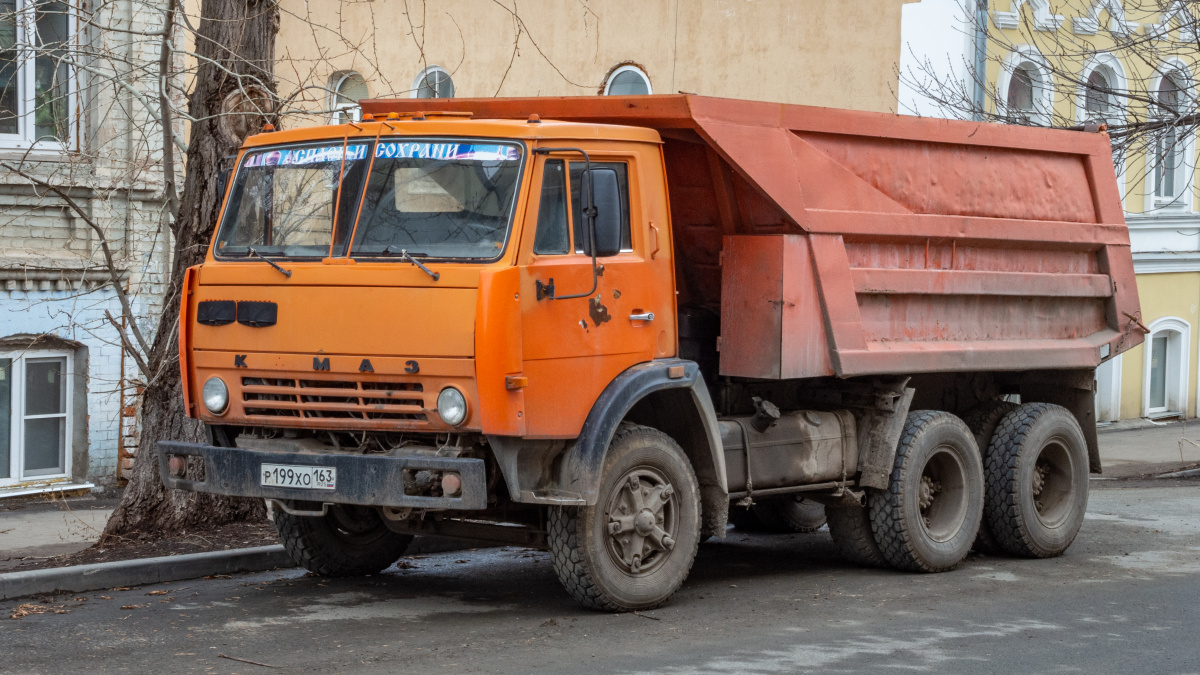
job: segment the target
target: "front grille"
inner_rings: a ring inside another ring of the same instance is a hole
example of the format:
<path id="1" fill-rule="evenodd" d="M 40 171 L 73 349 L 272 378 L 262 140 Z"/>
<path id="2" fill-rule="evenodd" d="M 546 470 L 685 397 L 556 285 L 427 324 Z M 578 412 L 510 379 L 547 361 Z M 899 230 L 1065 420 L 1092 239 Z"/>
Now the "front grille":
<path id="1" fill-rule="evenodd" d="M 331 418 L 353 420 L 396 420 L 427 421 L 424 404 L 423 385 L 419 383 L 331 380 L 309 380 L 242 377 L 242 398 L 245 415 L 281 418 Z"/>

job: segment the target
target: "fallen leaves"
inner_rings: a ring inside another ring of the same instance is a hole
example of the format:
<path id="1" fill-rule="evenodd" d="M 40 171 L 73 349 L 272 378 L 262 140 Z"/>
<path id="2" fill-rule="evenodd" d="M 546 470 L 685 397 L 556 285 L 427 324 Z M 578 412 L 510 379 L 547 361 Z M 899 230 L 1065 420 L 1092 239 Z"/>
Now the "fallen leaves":
<path id="1" fill-rule="evenodd" d="M 165 595 L 169 592 L 165 590 L 154 590 L 156 591 L 151 591 L 147 593 L 147 595 L 154 596 Z"/>
<path id="2" fill-rule="evenodd" d="M 148 605 L 144 604 L 133 604 L 129 605 L 120 606 L 122 610 L 132 610 L 142 608 Z"/>
<path id="3" fill-rule="evenodd" d="M 47 613 L 62 614 L 67 614 L 71 612 L 62 605 L 50 605 L 29 603 L 20 605 L 11 613 L 10 618 L 15 620 L 23 618 L 30 615 Z"/>

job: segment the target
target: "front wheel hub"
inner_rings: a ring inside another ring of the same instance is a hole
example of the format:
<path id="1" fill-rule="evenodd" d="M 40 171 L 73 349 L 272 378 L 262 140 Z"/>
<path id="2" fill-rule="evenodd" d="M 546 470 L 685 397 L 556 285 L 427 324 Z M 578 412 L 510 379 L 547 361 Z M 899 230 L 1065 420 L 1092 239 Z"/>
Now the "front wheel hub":
<path id="1" fill-rule="evenodd" d="M 648 574 L 662 565 L 675 545 L 678 515 L 673 499 L 674 489 L 661 472 L 649 467 L 639 467 L 630 471 L 620 480 L 609 501 L 605 514 L 608 521 L 608 551 L 615 563 L 627 573 L 636 576 Z"/>

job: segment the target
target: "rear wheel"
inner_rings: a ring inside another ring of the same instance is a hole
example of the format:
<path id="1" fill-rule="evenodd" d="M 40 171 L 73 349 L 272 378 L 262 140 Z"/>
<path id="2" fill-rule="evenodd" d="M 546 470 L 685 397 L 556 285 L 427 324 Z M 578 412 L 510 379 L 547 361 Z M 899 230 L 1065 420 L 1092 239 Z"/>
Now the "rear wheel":
<path id="1" fill-rule="evenodd" d="M 1088 496 L 1088 459 L 1086 441 L 1076 418 L 1063 407 L 1047 403 L 1029 403 L 1022 405 L 1004 417 L 997 429 L 987 456 L 987 494 L 985 512 L 989 526 L 1003 550 L 1015 555 L 1045 558 L 1061 555 L 1072 543 L 1083 522 Z"/>
<path id="2" fill-rule="evenodd" d="M 981 457 L 969 429 L 960 419 L 950 413 L 937 411 L 917 411 L 909 414 L 897 452 L 887 491 L 872 491 L 868 496 L 873 532 L 885 559 L 896 568 L 914 571 L 937 572 L 949 570 L 959 565 L 969 552 L 977 534 L 983 507 L 983 473 Z"/>
<path id="3" fill-rule="evenodd" d="M 318 575 L 337 577 L 370 575 L 381 572 L 401 557 L 413 539 L 410 535 L 397 534 L 388 529 L 375 508 L 346 505 L 332 505 L 325 516 L 316 517 L 291 515 L 282 511 L 275 511 L 273 518 L 275 527 L 286 550 L 297 564 Z"/>
<path id="4" fill-rule="evenodd" d="M 564 586 L 578 602 L 591 608 L 612 611 L 647 609 L 661 605 L 681 586 L 691 569 L 700 539 L 700 505 L 698 484 L 687 457 L 673 439 L 658 430 L 626 423 L 619 429 L 607 451 L 597 503 L 593 506 L 573 507 L 550 507 L 548 536 L 555 572 Z"/>
<path id="5" fill-rule="evenodd" d="M 867 567 L 886 567 L 888 563 L 881 551 L 872 532 L 869 511 L 865 506 L 827 506 L 826 512 L 830 532 L 835 548 L 841 557 L 850 563 Z"/>
<path id="6" fill-rule="evenodd" d="M 826 523 L 825 506 L 821 503 L 799 497 L 782 497 L 762 501 L 751 507 L 763 530 L 778 533 L 805 533 L 817 531 Z"/>
<path id="7" fill-rule="evenodd" d="M 983 455 L 983 460 L 986 467 L 989 448 L 996 429 L 1002 419 L 1010 412 L 1016 409 L 1018 404 L 997 399 L 984 402 L 973 408 L 962 418 L 974 436 L 976 444 Z M 995 553 L 1002 550 L 992 533 L 985 516 L 982 520 L 974 546 L 977 551 L 988 553 Z"/>

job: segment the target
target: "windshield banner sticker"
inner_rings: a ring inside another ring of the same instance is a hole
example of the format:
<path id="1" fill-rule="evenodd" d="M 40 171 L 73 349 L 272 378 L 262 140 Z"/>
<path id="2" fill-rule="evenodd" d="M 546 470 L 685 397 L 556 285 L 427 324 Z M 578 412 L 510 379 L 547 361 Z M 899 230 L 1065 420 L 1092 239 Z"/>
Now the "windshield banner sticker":
<path id="1" fill-rule="evenodd" d="M 514 161 L 520 158 L 518 147 L 507 145 L 412 142 L 382 142 L 377 145 L 375 158 L 400 158 L 479 161 Z"/>
<path id="2" fill-rule="evenodd" d="M 304 165 L 343 161 L 343 145 L 312 147 L 278 150 L 256 154 L 248 158 L 245 163 L 245 167 L 271 166 Z M 345 146 L 344 161 L 353 161 L 366 159 L 368 147 L 364 144 Z"/>

